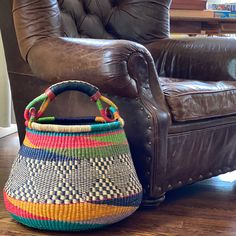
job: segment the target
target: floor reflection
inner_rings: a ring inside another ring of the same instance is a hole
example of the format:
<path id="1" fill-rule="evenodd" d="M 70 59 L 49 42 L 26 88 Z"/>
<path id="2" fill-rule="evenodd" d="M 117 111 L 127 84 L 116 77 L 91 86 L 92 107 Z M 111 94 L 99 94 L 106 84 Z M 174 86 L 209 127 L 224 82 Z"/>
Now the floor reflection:
<path id="1" fill-rule="evenodd" d="M 234 172 L 230 172 L 219 176 L 218 177 L 221 181 L 233 183 L 235 180 L 236 182 L 236 171 L 232 171 Z"/>

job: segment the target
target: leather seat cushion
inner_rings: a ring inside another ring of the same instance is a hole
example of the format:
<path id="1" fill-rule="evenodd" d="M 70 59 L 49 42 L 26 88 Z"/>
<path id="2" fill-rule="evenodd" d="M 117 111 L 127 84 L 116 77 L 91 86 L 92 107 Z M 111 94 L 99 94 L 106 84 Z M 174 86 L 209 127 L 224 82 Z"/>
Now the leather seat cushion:
<path id="1" fill-rule="evenodd" d="M 168 104 L 174 121 L 186 121 L 206 119 L 208 118 L 225 116 L 229 115 L 236 114 L 236 81 L 205 82 L 201 81 L 187 80 L 168 78 L 163 77 L 159 79 Z"/>

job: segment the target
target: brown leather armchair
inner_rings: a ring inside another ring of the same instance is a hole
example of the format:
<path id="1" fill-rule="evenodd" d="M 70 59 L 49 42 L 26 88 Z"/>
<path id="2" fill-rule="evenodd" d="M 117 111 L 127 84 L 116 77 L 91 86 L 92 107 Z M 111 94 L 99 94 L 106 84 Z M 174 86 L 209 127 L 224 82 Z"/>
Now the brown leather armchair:
<path id="1" fill-rule="evenodd" d="M 0 21 L 6 54 L 14 104 L 21 142 L 24 136 L 23 110 L 27 103 L 51 84 L 63 80 L 76 79 L 90 82 L 97 86 L 118 104 L 122 115 L 126 122 L 126 130 L 136 168 L 144 189 L 143 204 L 154 205 L 162 201 L 166 192 L 174 188 L 236 169 L 236 41 L 232 39 L 169 39 L 169 10 L 170 0 L 58 0 L 17 0 L 13 1 L 3 0 L 0 9 Z M 95 113 L 95 108 L 81 95 L 70 93 L 60 97 L 51 108 L 50 113 L 76 115 Z M 12 8 L 17 39 L 22 58 L 19 53 L 10 12 Z M 81 107 L 86 108 L 85 111 L 79 111 Z"/>

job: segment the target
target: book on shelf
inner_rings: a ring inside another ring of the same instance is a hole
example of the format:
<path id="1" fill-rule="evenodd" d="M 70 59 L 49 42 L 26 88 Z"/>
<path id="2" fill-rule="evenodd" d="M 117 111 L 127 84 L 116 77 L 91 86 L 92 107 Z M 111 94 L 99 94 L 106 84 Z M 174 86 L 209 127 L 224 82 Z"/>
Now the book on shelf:
<path id="1" fill-rule="evenodd" d="M 229 18 L 235 19 L 236 17 L 236 2 L 234 3 L 217 4 L 209 4 L 207 5 L 207 9 L 213 11 L 214 13 L 214 17 L 217 18 L 222 18 L 231 19 Z"/>
<path id="2" fill-rule="evenodd" d="M 215 10 L 226 11 L 236 12 L 236 1 L 235 3 L 221 4 L 207 4 L 207 9 L 211 10 Z"/>
<path id="3" fill-rule="evenodd" d="M 231 19 L 229 18 L 233 19 L 236 19 L 236 12 L 226 11 L 214 11 L 214 17 L 217 18 L 222 18 L 226 19 L 224 18 Z"/>

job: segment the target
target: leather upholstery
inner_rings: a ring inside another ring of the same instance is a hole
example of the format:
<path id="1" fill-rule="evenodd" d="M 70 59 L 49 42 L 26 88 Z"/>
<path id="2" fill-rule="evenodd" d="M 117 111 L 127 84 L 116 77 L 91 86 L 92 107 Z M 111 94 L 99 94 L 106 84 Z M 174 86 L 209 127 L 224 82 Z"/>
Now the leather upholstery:
<path id="1" fill-rule="evenodd" d="M 205 82 L 200 81 L 186 80 L 180 79 L 166 78 L 160 77 L 159 79 L 168 104 L 172 115 L 174 120 L 184 122 L 182 121 L 198 120 L 229 115 L 236 114 L 236 81 Z"/>
<path id="2" fill-rule="evenodd" d="M 60 0 L 59 5 L 61 10 L 65 36 L 71 37 L 93 38 L 100 39 L 126 39 L 141 43 L 151 42 L 159 38 L 165 38 L 169 36 L 169 21 L 167 17 L 170 0 L 158 0 L 154 1 L 148 0 L 144 1 L 136 0 L 121 1 L 107 0 L 97 0 L 99 1 L 91 0 Z"/>
<path id="3" fill-rule="evenodd" d="M 14 1 L 13 9 L 13 13 L 15 21 L 17 36 L 23 58 L 25 59 L 31 47 L 38 41 L 42 40 L 47 37 L 56 37 L 60 36 L 93 38 L 102 39 L 125 39 L 134 41 L 140 43 L 145 43 L 152 42 L 159 38 L 161 39 L 169 36 L 169 24 L 168 11 L 171 0 L 148 0 L 144 1 L 136 0 L 121 0 L 117 1 L 111 0 L 58 0 L 58 4 L 56 0 L 47 0 L 35 1 L 21 0 L 19 1 Z"/>
<path id="4" fill-rule="evenodd" d="M 164 189 L 168 191 L 175 188 L 201 180 L 222 174 L 236 169 L 236 150 L 235 146 L 236 132 L 236 124 L 235 121 L 227 124 L 215 125 L 206 127 L 198 130 L 193 130 L 169 135 L 168 140 L 167 171 L 166 172 L 165 185 Z"/>
<path id="5" fill-rule="evenodd" d="M 143 202 L 147 204 L 161 197 L 168 191 L 174 188 L 222 173 L 236 169 L 235 147 L 236 115 L 226 116 L 223 108 L 222 116 L 209 119 L 181 122 L 171 120 L 171 112 L 164 85 L 161 89 L 160 79 L 157 72 L 164 76 L 189 80 L 223 81 L 224 86 L 231 87 L 230 83 L 226 81 L 235 79 L 235 41 L 224 39 L 185 39 L 177 40 L 167 39 L 169 32 L 169 0 L 58 0 L 13 0 L 13 14 L 16 33 L 13 28 L 11 10 L 12 1 L 3 0 L 0 10 L 0 26 L 2 31 L 6 53 L 16 115 L 22 143 L 24 135 L 23 111 L 27 103 L 51 84 L 66 79 L 76 79 L 90 82 L 100 87 L 112 99 L 119 105 L 120 111 L 126 122 L 125 127 L 132 153 L 134 162 L 144 189 Z M 49 113 L 58 116 L 72 116 L 96 114 L 94 106 L 82 96 L 69 93 L 62 96 L 50 106 Z M 174 80 L 171 93 L 189 93 L 195 89 L 191 86 L 179 86 Z M 216 82 L 213 87 L 207 82 L 207 86 L 212 92 L 220 88 Z M 216 107 L 214 99 L 209 98 L 207 108 Z M 18 47 L 16 43 L 16 35 L 20 51 L 26 63 L 19 57 Z M 221 90 L 222 96 L 216 98 L 218 105 L 225 95 Z M 193 86 L 201 82 L 188 81 Z M 83 111 L 76 109 L 83 106 Z M 221 113 L 221 108 L 216 112 Z"/>
<path id="6" fill-rule="evenodd" d="M 193 38 L 170 39 L 158 40 L 147 45 L 146 46 L 151 53 L 155 62 L 158 74 L 163 77 L 180 78 L 193 80 L 216 81 L 236 80 L 236 38 Z"/>

